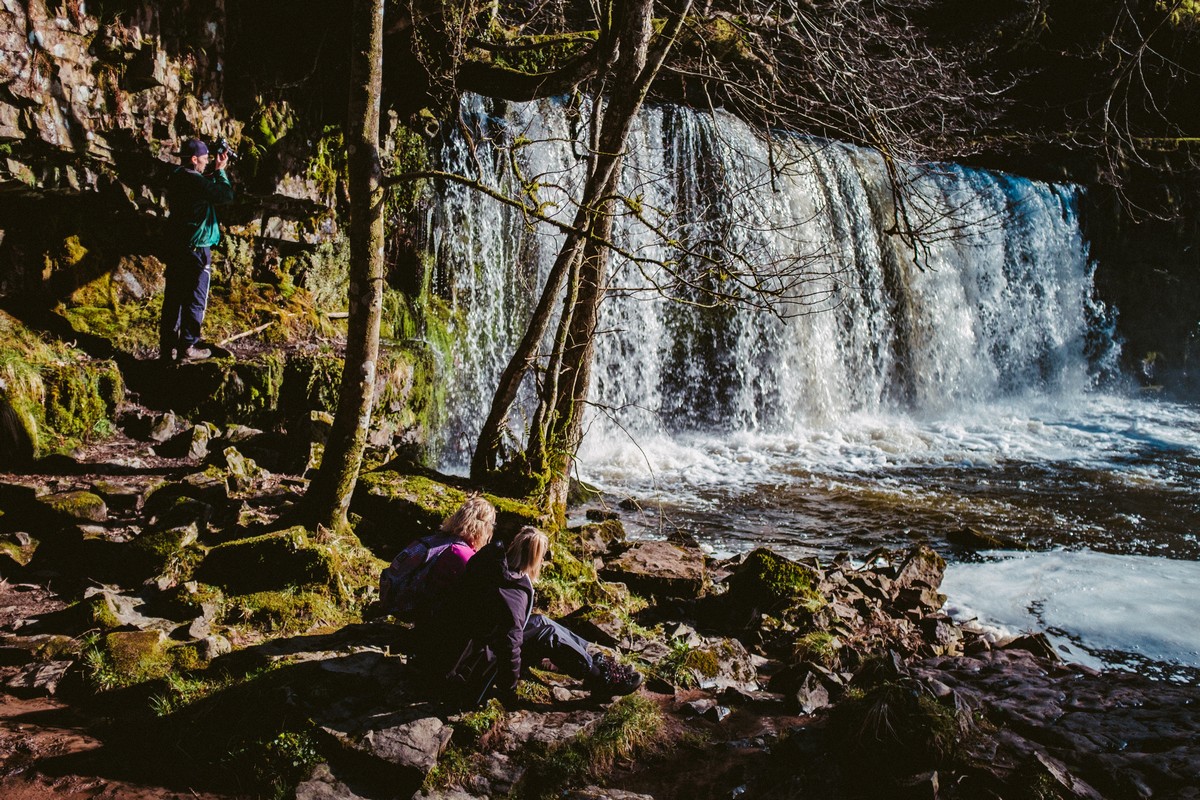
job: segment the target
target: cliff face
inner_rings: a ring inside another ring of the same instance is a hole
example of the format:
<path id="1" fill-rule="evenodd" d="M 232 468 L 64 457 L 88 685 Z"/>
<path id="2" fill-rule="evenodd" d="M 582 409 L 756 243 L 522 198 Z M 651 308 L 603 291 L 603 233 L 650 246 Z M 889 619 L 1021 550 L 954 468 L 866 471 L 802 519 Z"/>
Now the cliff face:
<path id="1" fill-rule="evenodd" d="M 226 0 L 182 0 L 170 3 L 133 0 L 100 4 L 73 0 L 0 0 L 0 227 L 14 231 L 33 208 L 54 212 L 51 197 L 71 207 L 83 204 L 83 217 L 123 215 L 132 227 L 153 227 L 164 211 L 160 188 L 178 163 L 177 148 L 185 137 L 229 138 L 242 152 L 238 175 L 245 200 L 224 219 L 238 235 L 265 235 L 286 242 L 319 242 L 337 230 L 329 207 L 335 204 L 336 176 L 327 175 L 314 155 L 323 143 L 311 140 L 275 146 L 285 128 L 284 114 L 271 102 L 243 90 L 240 118 L 227 101 L 227 49 L 232 34 Z M 29 288 L 22 263 L 0 254 L 5 288 Z"/>
<path id="2" fill-rule="evenodd" d="M 173 163 L 177 141 L 200 130 L 209 135 L 234 134 L 236 125 L 223 107 L 223 44 L 226 38 L 224 0 L 183 0 L 172 4 L 128 3 L 120 14 L 91 15 L 82 1 L 2 0 L 0 12 L 0 136 L 5 152 L 0 162 L 0 181 L 8 191 L 106 191 L 116 187 L 131 206 L 147 211 L 158 207 L 158 196 L 135 172 L 139 167 L 144 179 L 161 163 Z"/>

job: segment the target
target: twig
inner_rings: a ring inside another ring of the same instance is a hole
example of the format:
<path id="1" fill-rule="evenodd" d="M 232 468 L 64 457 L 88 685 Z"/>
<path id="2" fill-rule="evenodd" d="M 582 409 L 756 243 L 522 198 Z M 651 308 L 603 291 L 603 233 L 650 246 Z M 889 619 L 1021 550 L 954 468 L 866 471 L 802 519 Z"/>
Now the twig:
<path id="1" fill-rule="evenodd" d="M 217 343 L 217 346 L 223 347 L 235 341 L 252 335 L 260 332 L 276 322 L 276 318 L 269 321 L 253 329 L 242 332 L 229 337 Z"/>

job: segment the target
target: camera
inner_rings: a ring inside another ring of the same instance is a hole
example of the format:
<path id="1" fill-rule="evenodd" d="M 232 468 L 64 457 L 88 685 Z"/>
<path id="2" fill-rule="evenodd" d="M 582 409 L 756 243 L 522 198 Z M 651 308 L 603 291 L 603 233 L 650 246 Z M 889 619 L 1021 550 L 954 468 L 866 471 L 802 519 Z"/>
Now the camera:
<path id="1" fill-rule="evenodd" d="M 231 162 L 238 160 L 238 156 L 233 147 L 226 138 L 221 137 L 214 143 L 213 150 L 213 155 L 218 155 L 225 154 Z"/>

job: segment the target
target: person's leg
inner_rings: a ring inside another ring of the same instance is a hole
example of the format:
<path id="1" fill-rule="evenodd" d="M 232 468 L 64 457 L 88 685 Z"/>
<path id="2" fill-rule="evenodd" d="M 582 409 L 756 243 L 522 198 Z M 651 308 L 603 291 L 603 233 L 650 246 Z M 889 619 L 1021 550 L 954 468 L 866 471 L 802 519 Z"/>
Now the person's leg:
<path id="1" fill-rule="evenodd" d="M 211 254 L 209 248 L 199 248 L 194 251 L 194 263 L 190 281 L 186 291 L 186 299 L 181 314 L 179 338 L 179 347 L 182 352 L 197 343 L 201 337 L 202 324 L 205 316 L 209 294 Z"/>
<path id="2" fill-rule="evenodd" d="M 526 664 L 535 664 L 544 658 L 553 662 L 559 670 L 575 678 L 584 679 L 592 676 L 592 658 L 588 652 L 588 642 L 561 625 L 539 614 L 533 614 L 525 625 L 522 647 L 522 661 Z"/>
<path id="3" fill-rule="evenodd" d="M 167 265 L 164 276 L 165 280 L 159 330 L 160 340 L 160 358 L 166 359 L 172 357 L 172 352 L 179 347 L 179 330 L 183 308 L 189 297 L 191 287 L 189 254 L 185 251 L 175 256 Z"/>

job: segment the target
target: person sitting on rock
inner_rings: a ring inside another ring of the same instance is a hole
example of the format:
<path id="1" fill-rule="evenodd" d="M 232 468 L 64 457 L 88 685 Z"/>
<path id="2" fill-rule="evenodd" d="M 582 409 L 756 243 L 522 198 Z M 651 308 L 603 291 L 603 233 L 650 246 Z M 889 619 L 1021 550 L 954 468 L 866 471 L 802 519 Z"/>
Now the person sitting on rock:
<path id="1" fill-rule="evenodd" d="M 455 513 L 443 522 L 438 533 L 418 539 L 407 546 L 380 575 L 380 611 L 420 621 L 431 615 L 442 605 L 472 556 L 491 541 L 495 526 L 496 508 L 482 496 L 472 494 Z"/>
<path id="2" fill-rule="evenodd" d="M 627 695 L 642 684 L 642 674 L 604 654 L 590 654 L 591 644 L 568 629 L 542 615 L 533 613 L 535 588 L 550 543 L 546 534 L 534 527 L 524 527 L 507 547 L 497 541 L 483 548 L 470 559 L 458 584 L 441 611 L 430 620 L 439 637 L 430 640 L 433 651 L 430 666 L 436 677 L 442 677 L 467 705 L 479 704 L 490 693 L 507 702 L 514 698 L 523 665 L 536 664 L 546 658 L 567 675 L 582 680 L 595 696 Z"/>

